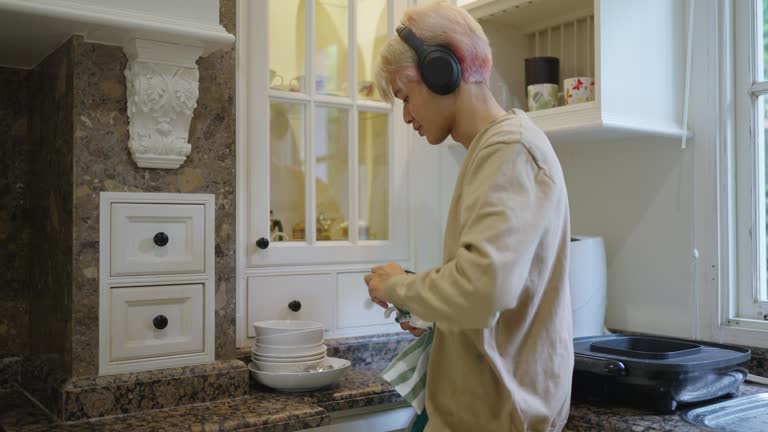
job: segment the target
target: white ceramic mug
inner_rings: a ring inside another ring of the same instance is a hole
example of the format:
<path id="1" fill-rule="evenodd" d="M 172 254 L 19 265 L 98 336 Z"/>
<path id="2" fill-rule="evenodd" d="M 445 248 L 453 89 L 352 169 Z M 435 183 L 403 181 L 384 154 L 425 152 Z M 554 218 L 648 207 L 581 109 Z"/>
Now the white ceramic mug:
<path id="1" fill-rule="evenodd" d="M 304 75 L 300 75 L 295 77 L 290 81 L 289 86 L 289 90 L 292 92 L 298 92 L 303 91 L 304 85 Z"/>
<path id="2" fill-rule="evenodd" d="M 594 79 L 590 77 L 572 77 L 564 80 L 564 101 L 565 105 L 570 105 L 587 102 L 594 101 L 595 88 Z"/>
<path id="3" fill-rule="evenodd" d="M 540 84 L 535 84 L 527 86 L 528 94 L 528 107 L 529 111 L 534 111 L 552 108 L 558 106 L 559 87 L 557 84 L 545 83 Z"/>
<path id="4" fill-rule="evenodd" d="M 283 84 L 283 77 L 280 75 L 275 71 L 271 69 L 269 71 L 269 77 L 270 87 L 275 88 L 280 88 Z"/>

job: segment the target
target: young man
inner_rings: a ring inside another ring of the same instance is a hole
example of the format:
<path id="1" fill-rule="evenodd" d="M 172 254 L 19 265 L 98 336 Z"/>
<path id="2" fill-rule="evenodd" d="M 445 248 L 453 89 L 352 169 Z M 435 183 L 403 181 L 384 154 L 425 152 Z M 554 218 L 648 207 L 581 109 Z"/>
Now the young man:
<path id="1" fill-rule="evenodd" d="M 377 73 L 377 87 L 386 100 L 395 97 L 403 101 L 403 120 L 434 145 L 443 142 L 449 135 L 468 149 L 455 188 L 447 223 L 443 265 L 425 272 L 407 275 L 396 263 L 376 267 L 365 277 L 370 296 L 382 306 L 391 303 L 436 324 L 426 383 L 427 431 L 493 431 L 562 431 L 569 413 L 573 356 L 571 310 L 567 276 L 570 233 L 567 195 L 560 164 L 545 134 L 521 111 L 506 113 L 495 101 L 486 85 L 492 63 L 488 41 L 478 23 L 464 10 L 445 4 L 433 4 L 406 11 L 397 35 L 384 45 Z M 404 323 L 403 328 L 419 333 Z"/>

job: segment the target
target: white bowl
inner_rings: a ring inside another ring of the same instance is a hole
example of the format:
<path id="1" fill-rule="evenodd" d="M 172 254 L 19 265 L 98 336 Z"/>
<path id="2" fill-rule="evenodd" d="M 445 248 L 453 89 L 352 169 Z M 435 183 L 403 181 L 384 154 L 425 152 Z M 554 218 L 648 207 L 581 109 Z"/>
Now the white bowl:
<path id="1" fill-rule="evenodd" d="M 324 361 L 335 369 L 317 372 L 289 373 L 271 373 L 258 370 L 252 363 L 248 365 L 251 374 L 255 380 L 267 386 L 278 390 L 292 392 L 315 390 L 329 385 L 336 381 L 344 374 L 351 363 L 347 360 L 329 357 Z"/>
<path id="2" fill-rule="evenodd" d="M 318 367 L 327 359 L 324 357 L 319 359 L 310 361 L 285 363 L 279 363 L 264 361 L 257 361 L 252 359 L 252 364 L 254 364 L 258 370 L 267 372 L 278 373 L 289 373 L 304 372 L 309 369 Z"/>
<path id="3" fill-rule="evenodd" d="M 252 323 L 256 334 L 256 343 L 273 346 L 290 347 L 314 345 L 323 343 L 323 336 L 324 328 L 322 323 L 308 321 L 290 320 L 273 320 L 269 321 L 259 321 Z"/>
<path id="4" fill-rule="evenodd" d="M 252 353 L 263 356 L 286 358 L 293 358 L 311 355 L 316 355 L 327 351 L 327 346 L 322 343 L 302 346 L 274 346 L 255 343 L 251 350 Z"/>
<path id="5" fill-rule="evenodd" d="M 259 361 L 273 363 L 296 363 L 313 361 L 317 360 L 321 360 L 326 358 L 326 353 L 322 353 L 314 356 L 305 357 L 293 359 L 277 358 L 260 356 L 252 353 L 250 358 L 254 361 Z"/>

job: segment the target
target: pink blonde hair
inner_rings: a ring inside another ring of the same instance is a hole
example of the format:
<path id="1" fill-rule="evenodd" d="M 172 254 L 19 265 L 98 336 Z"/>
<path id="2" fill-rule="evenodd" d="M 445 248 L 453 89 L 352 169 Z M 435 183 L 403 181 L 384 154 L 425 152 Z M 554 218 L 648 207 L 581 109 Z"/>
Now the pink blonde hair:
<path id="1" fill-rule="evenodd" d="M 492 59 L 489 42 L 482 28 L 476 20 L 465 10 L 444 2 L 438 2 L 406 10 L 401 21 L 427 44 L 448 46 L 458 58 L 462 71 L 462 81 L 470 83 L 487 82 L 491 73 Z M 393 79 L 399 84 L 409 81 L 420 80 L 417 63 L 417 57 L 413 51 L 396 35 L 385 43 L 381 51 L 375 74 L 376 87 L 385 100 L 391 103 L 394 97 L 390 81 Z"/>

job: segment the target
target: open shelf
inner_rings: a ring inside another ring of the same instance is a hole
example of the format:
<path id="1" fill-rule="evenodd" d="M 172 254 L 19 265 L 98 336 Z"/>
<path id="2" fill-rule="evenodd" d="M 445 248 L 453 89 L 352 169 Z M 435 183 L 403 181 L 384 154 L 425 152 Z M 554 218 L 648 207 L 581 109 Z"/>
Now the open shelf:
<path id="1" fill-rule="evenodd" d="M 681 137 L 686 133 L 681 127 L 685 58 L 684 34 L 685 30 L 684 2 L 671 2 L 667 0 L 543 0 L 464 0 L 457 3 L 477 19 L 488 36 L 493 53 L 495 71 L 507 88 L 514 106 L 527 110 L 524 60 L 529 57 L 551 56 L 560 58 L 560 86 L 562 91 L 564 79 L 572 77 L 592 77 L 595 81 L 595 101 L 531 112 L 530 116 L 547 134 L 553 142 L 616 140 L 638 136 Z"/>
<path id="2" fill-rule="evenodd" d="M 658 121 L 651 123 L 641 123 L 638 119 L 626 117 L 620 113 L 610 113 L 600 108 L 599 102 L 590 102 L 576 105 L 564 106 L 527 113 L 547 135 L 553 144 L 604 141 L 615 141 L 638 137 L 658 137 L 681 138 L 684 133 L 679 124 L 672 121 L 666 122 Z"/>
<path id="3" fill-rule="evenodd" d="M 535 31 L 586 16 L 594 11 L 594 0 L 567 0 L 563 1 L 549 0 L 476 0 L 474 1 L 459 1 L 458 5 L 462 7 L 479 21 L 491 22 L 513 27 L 524 33 L 531 33 Z"/>

